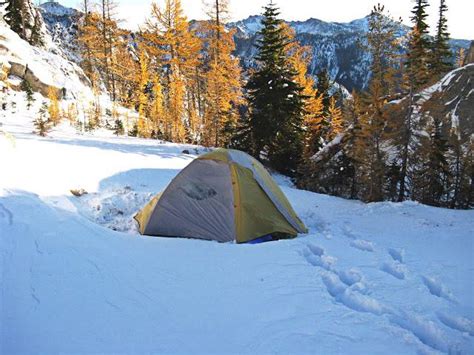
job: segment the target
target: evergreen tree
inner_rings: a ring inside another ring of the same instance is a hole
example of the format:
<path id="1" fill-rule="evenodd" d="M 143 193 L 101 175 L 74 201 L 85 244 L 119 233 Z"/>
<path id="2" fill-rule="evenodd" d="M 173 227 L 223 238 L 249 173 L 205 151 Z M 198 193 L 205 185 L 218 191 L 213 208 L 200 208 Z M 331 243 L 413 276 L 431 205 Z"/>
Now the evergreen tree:
<path id="1" fill-rule="evenodd" d="M 124 134 L 124 128 L 122 120 L 118 119 L 116 119 L 114 123 L 114 126 L 113 130 L 115 135 L 119 136 Z"/>
<path id="2" fill-rule="evenodd" d="M 450 175 L 448 163 L 446 155 L 448 150 L 447 141 L 443 133 L 443 122 L 435 115 L 429 114 L 427 118 L 428 122 L 427 129 L 428 136 L 422 136 L 420 140 L 421 142 L 417 152 L 419 163 L 414 179 L 414 185 L 413 198 L 425 204 L 436 206 L 440 206 L 446 202 L 448 179 Z"/>
<path id="3" fill-rule="evenodd" d="M 302 89 L 304 100 L 303 127 L 304 131 L 303 148 L 303 158 L 299 168 L 300 174 L 305 174 L 306 165 L 311 165 L 310 160 L 313 155 L 321 148 L 324 143 L 324 138 L 327 132 L 329 125 L 325 113 L 325 108 L 323 104 L 323 100 L 329 88 L 329 79 L 325 77 L 327 85 L 323 83 L 323 78 L 320 88 L 324 93 L 323 95 L 319 94 L 312 76 L 308 74 L 308 67 L 312 59 L 311 47 L 307 46 L 302 46 L 295 38 L 296 34 L 295 30 L 285 23 L 282 24 L 285 34 L 289 39 L 289 43 L 286 47 L 286 52 L 292 67 L 296 73 L 295 81 Z"/>
<path id="4" fill-rule="evenodd" d="M 4 20 L 10 27 L 16 33 L 23 39 L 34 45 L 43 45 L 43 40 L 41 32 L 41 16 L 38 11 L 32 7 L 28 0 L 8 0 L 0 2 L 0 6 L 6 4 L 4 16 Z"/>
<path id="5" fill-rule="evenodd" d="M 453 69 L 453 65 L 452 60 L 453 55 L 450 49 L 449 43 L 450 35 L 448 31 L 446 15 L 445 14 L 448 9 L 446 4 L 446 0 L 440 0 L 439 17 L 437 27 L 437 32 L 434 40 L 433 47 L 432 59 L 431 68 L 435 75 L 440 76 L 444 74 Z"/>
<path id="6" fill-rule="evenodd" d="M 252 137 L 252 145 L 251 152 L 255 157 L 260 158 L 262 152 L 266 156 L 271 166 L 276 169 L 287 174 L 294 175 L 302 153 L 302 126 L 304 98 L 302 94 L 302 89 L 295 81 L 296 73 L 290 63 L 286 50 L 288 43 L 288 38 L 285 34 L 282 22 L 278 17 L 279 13 L 276 6 L 271 1 L 265 8 L 262 23 L 262 29 L 258 32 L 259 38 L 257 44 L 258 53 L 256 57 L 258 68 L 252 73 L 246 86 L 247 90 L 250 109 L 249 124 Z"/>
<path id="7" fill-rule="evenodd" d="M 1 4 L 8 4 L 5 8 L 4 21 L 10 26 L 11 30 L 17 33 L 22 39 L 27 40 L 26 30 L 25 7 L 24 0 L 8 0 Z"/>
<path id="8" fill-rule="evenodd" d="M 413 27 L 409 37 L 408 49 L 406 63 L 408 74 L 413 80 L 415 90 L 419 89 L 429 81 L 430 75 L 429 70 L 431 45 L 429 37 L 429 27 L 426 21 L 428 15 L 427 14 L 426 10 L 429 5 L 427 0 L 415 0 L 415 5 L 412 11 L 413 16 L 411 18 L 413 23 Z"/>
<path id="9" fill-rule="evenodd" d="M 329 92 L 331 85 L 329 77 L 326 69 L 322 69 L 317 75 L 317 89 L 318 93 L 322 99 L 323 107 L 323 113 L 326 117 L 328 115 L 331 96 Z"/>
<path id="10" fill-rule="evenodd" d="M 31 107 L 35 99 L 34 100 L 33 92 L 32 88 L 29 82 L 25 79 L 23 79 L 20 86 L 21 90 L 25 92 L 27 103 L 27 109 L 29 110 Z"/>
<path id="11" fill-rule="evenodd" d="M 38 9 L 35 9 L 34 19 L 33 20 L 33 24 L 31 27 L 31 31 L 30 36 L 28 40 L 29 43 L 35 46 L 43 46 L 44 42 L 43 37 L 41 33 L 41 24 L 42 26 L 41 16 Z"/>
<path id="12" fill-rule="evenodd" d="M 45 137 L 47 134 L 51 129 L 51 122 L 48 117 L 48 106 L 46 102 L 43 102 L 39 110 L 37 118 L 33 121 L 33 122 L 35 129 L 35 133 L 43 137 Z"/>

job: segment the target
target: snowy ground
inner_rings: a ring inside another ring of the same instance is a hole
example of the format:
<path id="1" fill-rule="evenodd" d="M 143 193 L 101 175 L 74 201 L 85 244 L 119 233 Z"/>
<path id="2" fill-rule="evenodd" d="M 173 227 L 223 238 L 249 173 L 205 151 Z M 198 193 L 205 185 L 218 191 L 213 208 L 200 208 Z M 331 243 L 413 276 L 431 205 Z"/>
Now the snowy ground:
<path id="1" fill-rule="evenodd" d="M 79 135 L 66 124 L 45 139 L 31 134 L 31 115 L 18 108 L 21 113 L 0 118 L 4 129 L 16 138 L 10 139 L 0 132 L 0 254 L 1 258 L 0 353 L 201 353 L 328 353 L 390 354 L 474 353 L 473 261 L 474 211 L 455 211 L 433 208 L 410 202 L 365 204 L 297 190 L 284 177 L 277 177 L 288 197 L 311 232 L 295 239 L 254 245 L 223 244 L 195 240 L 143 237 L 138 235 L 131 217 L 151 196 L 165 187 L 169 181 L 199 153 L 188 146 L 114 136 L 104 131 L 91 135 Z M 83 188 L 90 193 L 79 198 L 72 196 L 69 189 Z M 192 154 L 181 154 L 187 148 Z"/>

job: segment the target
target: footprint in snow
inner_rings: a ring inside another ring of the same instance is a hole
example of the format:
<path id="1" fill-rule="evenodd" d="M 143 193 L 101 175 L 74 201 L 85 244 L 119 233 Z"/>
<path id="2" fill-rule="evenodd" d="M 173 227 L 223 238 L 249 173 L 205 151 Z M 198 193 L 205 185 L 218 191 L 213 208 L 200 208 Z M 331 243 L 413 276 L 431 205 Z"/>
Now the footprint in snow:
<path id="1" fill-rule="evenodd" d="M 337 258 L 325 254 L 324 249 L 316 245 L 308 244 L 307 247 L 303 251 L 303 255 L 308 263 L 314 266 L 321 267 L 329 271 L 333 269 L 336 262 Z"/>
<path id="2" fill-rule="evenodd" d="M 336 302 L 340 303 L 353 310 L 361 312 L 367 312 L 379 315 L 387 312 L 388 308 L 367 295 L 368 291 L 366 286 L 363 282 L 363 276 L 357 269 L 352 269 L 340 271 L 336 270 L 335 265 L 337 259 L 331 256 L 325 254 L 325 250 L 317 245 L 308 244 L 303 251 L 303 255 L 310 264 L 314 266 L 320 267 L 325 270 L 322 276 L 323 281 L 329 294 L 333 297 Z"/>
<path id="3" fill-rule="evenodd" d="M 380 269 L 385 272 L 393 276 L 398 279 L 403 280 L 405 279 L 407 271 L 407 269 L 405 265 L 397 261 L 389 261 L 391 262 L 387 262 L 383 263 Z"/>
<path id="4" fill-rule="evenodd" d="M 451 344 L 446 333 L 433 321 L 411 312 L 399 311 L 394 313 L 389 317 L 390 322 L 408 331 L 412 334 L 422 343 L 435 350 L 445 353 L 458 353 L 455 348 L 455 345 Z"/>
<path id="5" fill-rule="evenodd" d="M 374 246 L 372 242 L 361 239 L 355 239 L 351 241 L 350 245 L 353 247 L 362 251 L 374 252 Z"/>
<path id="6" fill-rule="evenodd" d="M 404 249 L 400 249 L 390 248 L 388 250 L 389 255 L 391 256 L 393 260 L 398 262 L 400 263 L 404 263 L 405 254 L 405 250 Z"/>
<path id="7" fill-rule="evenodd" d="M 440 321 L 447 326 L 462 333 L 470 334 L 470 336 L 474 336 L 474 322 L 471 320 L 461 316 L 458 316 L 442 312 L 440 312 L 437 314 Z"/>
<path id="8" fill-rule="evenodd" d="M 431 294 L 438 297 L 443 298 L 447 300 L 452 302 L 456 302 L 450 290 L 443 284 L 440 281 L 433 277 L 424 276 L 422 275 L 421 277 L 424 284 L 428 289 Z"/>
<path id="9" fill-rule="evenodd" d="M 340 276 L 333 272 L 325 272 L 322 278 L 329 294 L 333 297 L 335 301 L 355 311 L 371 313 L 377 315 L 381 315 L 385 313 L 389 313 L 390 309 L 373 298 L 366 295 L 365 292 L 365 286 L 360 282 L 356 282 L 349 286 L 341 280 Z"/>

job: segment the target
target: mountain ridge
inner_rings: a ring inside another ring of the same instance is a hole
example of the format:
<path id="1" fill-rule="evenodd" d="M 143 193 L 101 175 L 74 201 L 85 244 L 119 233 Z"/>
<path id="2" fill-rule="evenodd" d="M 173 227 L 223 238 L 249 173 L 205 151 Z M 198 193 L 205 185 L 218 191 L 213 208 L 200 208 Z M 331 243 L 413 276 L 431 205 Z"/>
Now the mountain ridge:
<path id="1" fill-rule="evenodd" d="M 362 90 L 367 88 L 370 77 L 370 55 L 358 45 L 359 41 L 363 39 L 368 29 L 368 16 L 348 22 L 327 22 L 313 17 L 303 21 L 287 21 L 287 23 L 295 29 L 297 40 L 303 45 L 311 47 L 313 54 L 308 70 L 309 74 L 314 76 L 323 69 L 327 70 L 331 80 L 350 91 L 354 89 Z M 64 49 L 65 56 L 73 62 L 80 63 L 80 54 L 77 50 L 77 23 L 82 13 L 78 10 L 64 6 L 57 2 L 46 2 L 39 6 L 45 23 L 48 28 L 55 43 Z M 229 23 L 226 28 L 235 30 L 234 39 L 236 46 L 234 53 L 240 60 L 243 68 L 247 69 L 255 66 L 254 58 L 257 51 L 255 45 L 257 37 L 256 33 L 260 28 L 261 15 L 251 15 L 245 19 Z M 468 49 L 471 41 L 462 39 L 451 39 L 451 46 L 454 54 L 461 48 Z M 397 36 L 401 38 L 408 34 L 410 27 L 400 24 Z M 192 19 L 190 23 L 196 23 Z M 406 51 L 402 47 L 401 52 Z"/>

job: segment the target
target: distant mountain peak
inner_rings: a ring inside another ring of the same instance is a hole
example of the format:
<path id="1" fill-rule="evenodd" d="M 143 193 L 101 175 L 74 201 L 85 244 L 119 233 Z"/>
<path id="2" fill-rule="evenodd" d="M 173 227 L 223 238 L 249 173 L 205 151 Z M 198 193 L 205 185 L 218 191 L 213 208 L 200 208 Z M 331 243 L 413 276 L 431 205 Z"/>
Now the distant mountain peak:
<path id="1" fill-rule="evenodd" d="M 39 7 L 42 11 L 47 13 L 51 15 L 62 17 L 63 16 L 73 16 L 78 14 L 79 12 L 78 10 L 64 6 L 58 2 L 56 1 L 49 1 L 39 5 Z"/>

